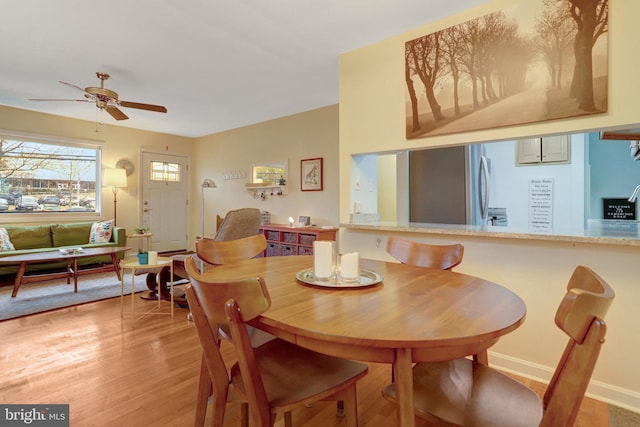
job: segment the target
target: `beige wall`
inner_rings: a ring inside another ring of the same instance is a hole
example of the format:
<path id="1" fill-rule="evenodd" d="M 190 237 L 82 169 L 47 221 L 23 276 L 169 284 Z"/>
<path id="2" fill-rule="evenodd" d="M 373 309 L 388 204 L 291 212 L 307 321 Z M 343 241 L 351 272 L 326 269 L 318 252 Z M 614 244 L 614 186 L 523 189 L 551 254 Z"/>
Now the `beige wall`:
<path id="1" fill-rule="evenodd" d="M 489 238 L 411 235 L 413 239 L 438 243 L 458 241 L 465 245 L 465 259 L 457 271 L 481 276 L 511 288 L 524 299 L 528 307 L 527 320 L 522 327 L 499 342 L 490 355 L 491 363 L 541 378 L 548 378 L 558 359 L 565 341 L 553 323 L 553 315 L 572 270 L 580 263 L 592 267 L 608 281 L 618 293 L 607 320 L 610 331 L 589 391 L 603 399 L 640 411 L 640 375 L 632 374 L 640 347 L 640 280 L 637 270 L 640 260 L 640 250 L 635 247 L 543 242 Z M 340 221 L 347 224 L 349 218 L 349 167 L 351 154 L 514 138 L 521 136 L 596 129 L 609 126 L 640 123 L 637 106 L 640 95 L 640 80 L 636 75 L 640 65 L 640 58 L 634 54 L 629 36 L 636 33 L 640 4 L 637 0 L 616 0 L 610 2 L 609 67 L 609 111 L 605 114 L 573 119 L 412 140 L 405 140 L 404 41 L 501 9 L 513 3 L 508 0 L 493 0 L 479 7 L 340 56 Z M 386 241 L 384 233 L 372 233 L 342 229 L 340 237 L 341 251 L 359 250 L 363 256 L 389 260 L 384 250 Z"/>
<path id="2" fill-rule="evenodd" d="M 118 224 L 131 230 L 140 225 L 139 200 L 139 158 L 141 149 L 189 155 L 190 161 L 190 248 L 194 247 L 194 238 L 201 233 L 201 189 L 199 185 L 205 178 L 213 178 L 218 188 L 204 190 L 205 210 L 205 234 L 215 234 L 215 216 L 240 207 L 254 207 L 271 212 L 273 223 L 287 223 L 288 217 L 309 216 L 314 224 L 338 226 L 338 106 L 335 105 L 196 139 L 106 125 L 98 125 L 96 130 L 96 123 L 7 107 L 0 106 L 0 129 L 72 139 L 88 140 L 103 145 L 103 167 L 114 167 L 117 161 L 124 158 L 131 160 L 136 166 L 136 170 L 128 179 L 129 189 L 121 189 L 117 196 Z M 287 160 L 289 169 L 288 194 L 283 196 L 268 196 L 264 202 L 245 189 L 245 183 L 250 181 L 251 164 L 263 162 L 277 162 Z M 323 157 L 324 175 L 324 191 L 300 191 L 300 159 Z M 113 196 L 110 189 L 103 190 L 103 210 L 100 219 L 113 218 Z M 224 180 L 224 173 L 237 171 L 244 172 L 246 179 Z M 38 214 L 38 220 L 46 220 L 47 214 Z"/>
<path id="3" fill-rule="evenodd" d="M 204 137 L 197 138 L 193 163 L 195 174 L 191 197 L 200 206 L 201 191 L 199 185 L 205 178 L 213 178 L 218 188 L 205 190 L 205 234 L 215 233 L 214 221 L 216 214 L 223 216 L 229 210 L 244 207 L 255 207 L 263 211 L 270 211 L 272 223 L 287 223 L 290 216 L 296 220 L 299 215 L 310 216 L 313 224 L 338 226 L 338 106 L 334 105 Z M 262 162 L 275 163 L 283 160 L 289 161 L 288 194 L 283 196 L 267 196 L 265 201 L 253 197 L 253 191 L 245 190 L 245 184 L 250 181 L 251 165 Z M 324 191 L 300 191 L 300 159 L 323 157 L 324 179 Z M 199 234 L 200 211 L 192 208 L 192 223 L 196 225 L 193 235 Z M 223 174 L 235 171 L 245 172 L 247 178 L 226 180 Z"/>
<path id="4" fill-rule="evenodd" d="M 134 173 L 128 177 L 129 188 L 119 190 L 117 197 L 117 214 L 118 226 L 123 226 L 130 230 L 141 225 L 138 199 L 139 179 L 139 152 L 141 148 L 157 151 L 185 154 L 191 156 L 194 143 L 192 139 L 171 135 L 137 130 L 105 124 L 96 126 L 95 122 L 67 118 L 25 110 L 0 106 L 0 129 L 65 138 L 87 140 L 100 144 L 103 148 L 103 167 L 115 167 L 116 162 L 121 159 L 128 159 L 136 165 Z M 102 191 L 103 201 L 103 210 L 99 218 L 104 219 L 113 218 L 113 195 L 110 189 L 104 187 Z M 38 220 L 46 220 L 47 214 L 38 214 Z M 135 191 L 135 195 L 130 195 L 128 191 Z"/>

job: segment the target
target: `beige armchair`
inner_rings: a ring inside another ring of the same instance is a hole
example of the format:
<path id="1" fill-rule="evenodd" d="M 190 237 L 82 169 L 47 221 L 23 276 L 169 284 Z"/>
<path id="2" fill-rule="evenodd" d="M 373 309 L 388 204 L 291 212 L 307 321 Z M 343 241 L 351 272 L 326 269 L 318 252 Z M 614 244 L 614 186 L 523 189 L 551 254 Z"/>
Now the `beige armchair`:
<path id="1" fill-rule="evenodd" d="M 216 241 L 236 240 L 258 234 L 261 223 L 261 214 L 259 209 L 255 208 L 243 208 L 232 210 L 227 213 L 217 229 L 214 239 Z"/>
<path id="2" fill-rule="evenodd" d="M 259 209 L 255 208 L 242 208 L 229 211 L 221 221 L 218 215 L 218 223 L 217 232 L 213 239 L 216 241 L 225 241 L 236 240 L 256 235 L 260 232 L 261 214 Z M 170 279 L 169 268 L 164 268 L 157 274 L 154 272 L 148 274 L 146 278 L 146 284 L 151 293 L 148 299 L 153 299 L 157 298 L 156 293 L 159 292 L 164 300 L 170 300 L 170 296 L 167 284 Z M 181 279 L 186 279 L 188 276 L 184 268 L 184 261 L 188 254 L 172 255 L 174 262 L 174 280 Z M 182 295 L 174 295 L 174 299 L 182 306 L 186 306 L 186 301 Z"/>

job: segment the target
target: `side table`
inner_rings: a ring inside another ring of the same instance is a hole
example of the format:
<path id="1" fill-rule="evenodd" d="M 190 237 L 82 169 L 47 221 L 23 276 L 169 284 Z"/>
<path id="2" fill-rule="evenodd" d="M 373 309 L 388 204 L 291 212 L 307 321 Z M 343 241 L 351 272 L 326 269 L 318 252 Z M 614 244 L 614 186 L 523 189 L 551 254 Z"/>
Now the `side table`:
<path id="1" fill-rule="evenodd" d="M 140 264 L 136 258 L 127 259 L 120 262 L 121 276 L 121 317 L 123 317 L 124 309 L 124 280 L 126 268 L 131 271 L 131 317 L 133 318 L 136 314 L 134 305 L 135 301 L 135 273 L 136 269 L 141 269 L 154 270 L 158 273 L 164 268 L 168 267 L 170 272 L 169 277 L 169 282 L 170 304 L 171 304 L 170 313 L 159 312 L 160 309 L 162 298 L 158 298 L 158 303 L 156 308 L 157 312 L 153 310 L 142 312 L 140 317 L 143 317 L 149 314 L 170 314 L 173 319 L 174 313 L 173 283 L 173 262 L 172 258 L 166 257 L 158 257 L 156 264 Z"/>
<path id="2" fill-rule="evenodd" d="M 136 233 L 132 234 L 128 234 L 126 235 L 128 239 L 137 239 L 139 238 L 146 239 L 146 250 L 147 252 L 152 249 L 151 248 L 151 238 L 153 235 L 153 233 L 145 233 L 141 234 L 139 233 Z M 145 247 L 142 242 L 139 247 L 140 251 L 141 250 Z"/>

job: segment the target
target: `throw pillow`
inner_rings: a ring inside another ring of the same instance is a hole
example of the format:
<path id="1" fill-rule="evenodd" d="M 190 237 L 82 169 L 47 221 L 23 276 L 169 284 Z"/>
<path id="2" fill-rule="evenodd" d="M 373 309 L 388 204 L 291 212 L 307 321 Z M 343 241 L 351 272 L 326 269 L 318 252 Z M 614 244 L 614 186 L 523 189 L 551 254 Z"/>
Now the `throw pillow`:
<path id="1" fill-rule="evenodd" d="M 113 220 L 107 220 L 109 221 L 97 222 L 93 223 L 91 229 L 89 243 L 100 243 L 109 242 L 111 238 L 113 225 Z"/>
<path id="2" fill-rule="evenodd" d="M 15 250 L 15 248 L 10 239 L 9 235 L 5 227 L 0 227 L 0 251 L 8 251 Z"/>

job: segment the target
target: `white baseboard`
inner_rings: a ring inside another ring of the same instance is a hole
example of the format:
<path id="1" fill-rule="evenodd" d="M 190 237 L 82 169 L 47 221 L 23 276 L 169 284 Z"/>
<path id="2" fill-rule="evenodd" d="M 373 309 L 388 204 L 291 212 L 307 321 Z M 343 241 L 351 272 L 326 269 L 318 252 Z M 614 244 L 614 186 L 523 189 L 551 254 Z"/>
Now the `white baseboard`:
<path id="1" fill-rule="evenodd" d="M 555 367 L 551 368 L 501 354 L 492 352 L 489 352 L 489 360 L 492 367 L 543 383 L 548 384 L 553 374 Z M 635 412 L 640 413 L 640 393 L 601 382 L 592 379 L 586 392 L 586 396 Z"/>

